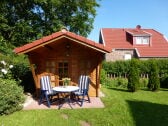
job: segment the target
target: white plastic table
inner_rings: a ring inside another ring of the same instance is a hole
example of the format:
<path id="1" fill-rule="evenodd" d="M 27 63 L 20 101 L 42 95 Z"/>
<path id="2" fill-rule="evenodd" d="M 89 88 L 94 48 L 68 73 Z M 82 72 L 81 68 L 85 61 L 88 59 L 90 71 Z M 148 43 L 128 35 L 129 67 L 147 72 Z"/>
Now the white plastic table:
<path id="1" fill-rule="evenodd" d="M 67 102 L 72 109 L 73 109 L 70 103 L 71 101 L 70 97 L 71 93 L 79 90 L 79 87 L 77 86 L 56 86 L 58 87 L 54 87 L 53 90 L 59 93 L 68 93 L 68 97 L 64 98 L 65 102 L 66 100 Z M 62 104 L 63 105 L 60 104 L 58 109 L 59 109 L 64 105 Z"/>

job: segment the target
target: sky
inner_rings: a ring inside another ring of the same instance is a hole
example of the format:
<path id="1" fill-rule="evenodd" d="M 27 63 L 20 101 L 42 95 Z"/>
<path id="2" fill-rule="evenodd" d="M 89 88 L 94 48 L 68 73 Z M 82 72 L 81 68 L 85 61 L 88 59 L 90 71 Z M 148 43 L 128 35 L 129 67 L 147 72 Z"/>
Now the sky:
<path id="1" fill-rule="evenodd" d="M 88 37 L 88 39 L 98 42 L 100 30 L 102 28 L 134 28 L 138 25 L 141 25 L 141 28 L 145 28 L 154 29 L 163 34 L 168 38 L 168 0 L 102 0 L 97 2 L 101 5 L 100 6 L 97 10 L 97 15 L 95 18 L 94 24 L 94 29 L 93 29 Z"/>

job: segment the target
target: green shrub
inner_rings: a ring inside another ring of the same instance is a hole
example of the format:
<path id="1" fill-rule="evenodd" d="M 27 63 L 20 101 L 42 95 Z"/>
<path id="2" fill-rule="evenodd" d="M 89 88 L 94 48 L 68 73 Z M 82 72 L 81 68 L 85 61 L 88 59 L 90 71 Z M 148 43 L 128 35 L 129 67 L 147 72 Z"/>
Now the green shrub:
<path id="1" fill-rule="evenodd" d="M 157 61 L 157 65 L 159 70 L 159 74 L 162 75 L 163 74 L 165 74 L 163 75 L 168 74 L 168 60 L 166 59 L 162 59 L 160 60 L 155 60 Z"/>
<path id="2" fill-rule="evenodd" d="M 148 79 L 146 78 L 140 78 L 140 88 L 147 88 L 148 83 Z"/>
<path id="3" fill-rule="evenodd" d="M 11 56 L 7 55 L 1 55 L 0 58 L 0 69 L 4 68 L 4 72 L 7 71 L 8 71 L 7 74 L 2 74 L 1 70 L 0 72 L 0 76 L 2 79 L 2 77 L 6 79 L 15 79 L 19 84 L 20 85 L 24 87 L 24 92 L 28 92 L 33 93 L 35 92 L 35 86 L 32 74 L 30 68 L 29 63 L 27 57 L 23 55 L 18 55 L 20 56 L 13 54 L 9 55 Z M 9 69 L 10 65 L 14 66 L 13 67 L 12 69 Z M 7 63 L 6 64 L 5 66 L 3 62 Z"/>
<path id="4" fill-rule="evenodd" d="M 117 85 L 115 86 L 119 87 L 126 88 L 128 83 L 128 82 L 127 78 L 123 78 L 119 77 L 117 79 Z"/>
<path id="5" fill-rule="evenodd" d="M 100 78 L 100 83 L 104 85 L 105 85 L 107 80 L 107 75 L 105 70 L 103 69 L 101 69 Z"/>
<path id="6" fill-rule="evenodd" d="M 100 84 L 101 82 L 102 86 L 111 87 L 113 86 L 113 82 L 112 84 L 113 81 L 109 78 L 108 79 L 107 74 L 105 70 L 103 69 L 101 69 L 100 80 Z"/>
<path id="7" fill-rule="evenodd" d="M 32 73 L 30 70 L 29 66 L 28 65 L 24 63 L 25 64 L 21 63 L 16 63 L 13 68 L 12 70 L 12 74 L 13 74 L 15 80 L 20 82 L 19 83 L 22 87 L 23 85 L 24 91 L 24 92 L 28 92 L 33 93 L 35 92 L 35 86 L 33 78 Z"/>
<path id="8" fill-rule="evenodd" d="M 160 78 L 160 87 L 163 88 L 168 88 L 168 74 L 164 75 L 164 76 Z"/>
<path id="9" fill-rule="evenodd" d="M 159 72 L 159 68 L 158 70 L 157 64 L 155 60 L 151 60 L 150 63 L 150 70 L 149 75 L 148 88 L 153 91 L 155 91 L 159 89 L 160 87 Z"/>
<path id="10" fill-rule="evenodd" d="M 139 86 L 139 77 L 140 79 L 139 75 L 138 60 L 134 59 L 131 60 L 129 75 L 128 76 L 128 83 L 127 87 L 129 91 L 134 92 L 137 90 L 138 90 Z"/>
<path id="11" fill-rule="evenodd" d="M 16 81 L 12 80 L 4 79 L 0 78 L 0 115 L 9 114 L 19 110 L 22 109 L 22 104 L 24 101 L 23 89 L 16 84 Z"/>
<path id="12" fill-rule="evenodd" d="M 0 60 L 0 78 L 8 79 L 12 79 L 11 69 L 13 68 L 13 65 L 10 65 L 8 62 L 4 60 Z"/>

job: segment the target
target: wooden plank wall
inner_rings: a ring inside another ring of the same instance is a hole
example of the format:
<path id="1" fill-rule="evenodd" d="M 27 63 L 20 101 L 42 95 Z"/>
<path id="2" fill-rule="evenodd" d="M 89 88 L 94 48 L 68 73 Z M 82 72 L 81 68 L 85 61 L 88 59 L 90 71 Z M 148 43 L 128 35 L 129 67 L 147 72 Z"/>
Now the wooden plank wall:
<path id="1" fill-rule="evenodd" d="M 59 85 L 58 65 L 59 62 L 66 61 L 69 63 L 69 76 L 71 79 L 71 84 L 73 85 L 77 85 L 78 83 L 78 79 L 81 74 L 89 75 L 91 79 L 91 81 L 89 93 L 90 96 L 98 96 L 99 80 L 97 80 L 99 77 L 99 72 L 100 68 L 99 65 L 100 65 L 103 58 L 103 54 L 99 53 L 98 52 L 94 50 L 79 44 L 71 42 L 68 41 L 68 43 L 70 47 L 70 49 L 68 49 L 69 56 L 67 56 L 67 49 L 66 47 L 67 41 L 66 41 L 53 45 L 48 45 L 53 48 L 48 48 L 42 47 L 28 54 L 32 65 L 33 64 L 37 67 L 34 71 L 36 75 L 36 76 L 33 77 L 38 80 L 36 88 L 40 88 L 39 77 L 45 74 L 50 74 L 53 88 L 54 87 Z"/>

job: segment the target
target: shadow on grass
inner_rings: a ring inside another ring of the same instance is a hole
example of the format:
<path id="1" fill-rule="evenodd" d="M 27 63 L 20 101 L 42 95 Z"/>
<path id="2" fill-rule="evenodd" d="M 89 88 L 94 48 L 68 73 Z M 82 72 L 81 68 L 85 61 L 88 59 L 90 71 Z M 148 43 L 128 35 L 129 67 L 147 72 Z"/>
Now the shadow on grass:
<path id="1" fill-rule="evenodd" d="M 157 93 L 158 91 L 168 91 L 168 89 L 165 88 L 160 88 L 159 90 L 156 91 Z M 141 88 L 140 90 L 143 90 L 143 91 L 152 91 L 147 88 Z M 155 91 L 154 92 L 155 92 Z"/>
<path id="2" fill-rule="evenodd" d="M 139 90 L 147 91 L 151 91 L 147 88 L 142 88 Z"/>
<path id="3" fill-rule="evenodd" d="M 127 102 L 130 108 L 131 113 L 132 111 L 132 116 L 134 120 L 136 126 L 164 126 L 168 125 L 168 105 L 164 105 L 160 104 L 152 103 L 140 101 L 133 101 L 127 100 Z"/>
<path id="4" fill-rule="evenodd" d="M 164 91 L 168 91 L 168 88 L 162 88 L 159 90 Z"/>

